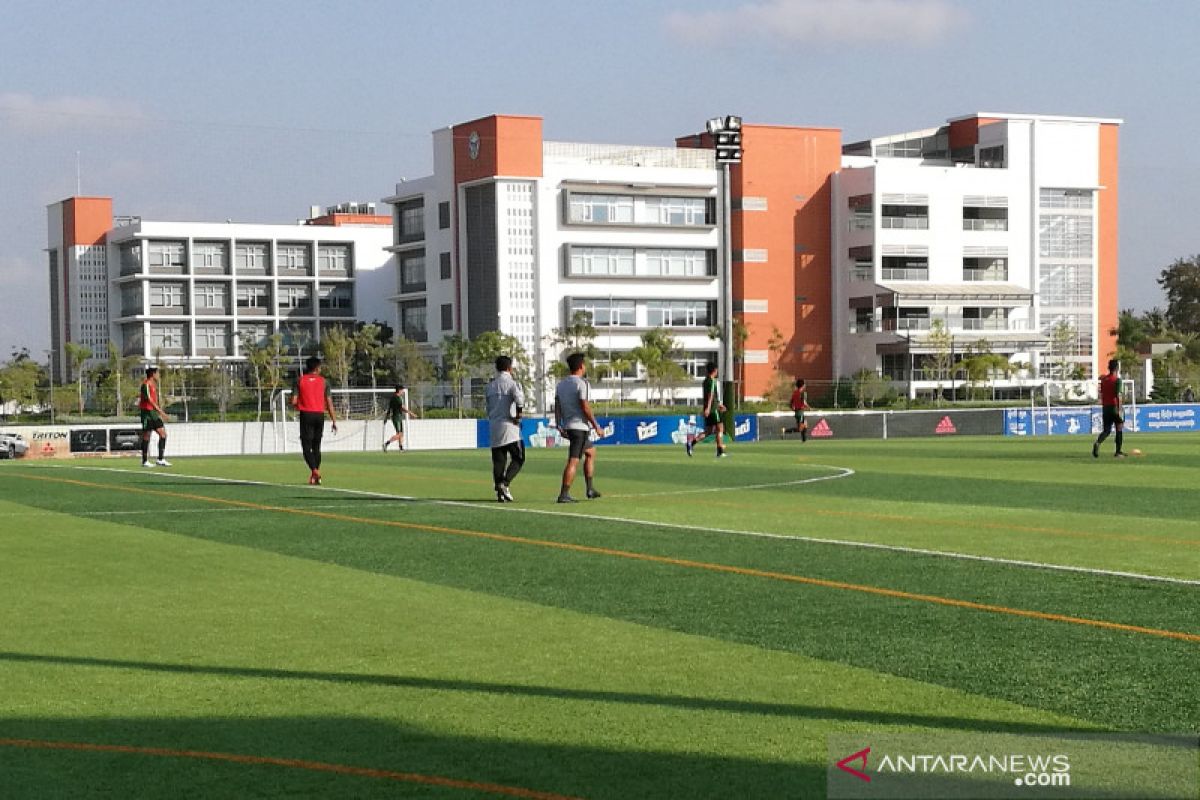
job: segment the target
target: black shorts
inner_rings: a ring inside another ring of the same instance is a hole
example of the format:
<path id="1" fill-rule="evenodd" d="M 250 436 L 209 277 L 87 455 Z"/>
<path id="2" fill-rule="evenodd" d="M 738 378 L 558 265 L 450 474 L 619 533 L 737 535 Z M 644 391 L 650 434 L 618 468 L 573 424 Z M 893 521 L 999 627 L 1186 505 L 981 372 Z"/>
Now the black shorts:
<path id="1" fill-rule="evenodd" d="M 1102 406 L 1102 423 L 1105 429 L 1107 429 L 1116 424 L 1123 424 L 1123 417 L 1119 406 Z"/>
<path id="2" fill-rule="evenodd" d="M 140 410 L 139 413 L 142 431 L 147 432 L 155 431 L 164 427 L 163 421 L 158 413 L 152 410 Z"/>
<path id="3" fill-rule="evenodd" d="M 715 411 L 704 417 L 704 423 L 707 428 L 711 428 L 721 424 L 723 421 L 720 412 Z"/>
<path id="4" fill-rule="evenodd" d="M 569 458 L 576 459 L 580 458 L 585 451 L 593 448 L 593 443 L 590 439 L 590 430 L 580 430 L 568 429 L 564 433 L 569 445 Z"/>

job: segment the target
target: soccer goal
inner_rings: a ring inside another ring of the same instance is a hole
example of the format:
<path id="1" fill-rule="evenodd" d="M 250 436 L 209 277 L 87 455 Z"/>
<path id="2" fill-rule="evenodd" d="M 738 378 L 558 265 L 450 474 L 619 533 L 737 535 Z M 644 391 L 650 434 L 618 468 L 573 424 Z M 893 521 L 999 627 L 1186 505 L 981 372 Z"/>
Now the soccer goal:
<path id="1" fill-rule="evenodd" d="M 1031 433 L 1035 435 L 1072 434 L 1086 434 L 1096 432 L 1099 426 L 1100 412 L 1098 406 L 1098 380 L 1049 380 L 1033 390 L 1030 401 Z M 1122 405 L 1126 410 L 1127 428 L 1136 431 L 1137 407 L 1135 384 L 1134 380 L 1122 379 L 1120 393 Z"/>
<path id="2" fill-rule="evenodd" d="M 338 432 L 327 431 L 323 440 L 323 447 L 329 450 L 374 450 L 386 435 L 390 435 L 389 423 L 385 423 L 384 417 L 394 390 L 390 388 L 357 389 L 331 389 L 331 398 L 338 420 Z M 298 413 L 292 406 L 293 389 L 284 389 L 278 393 L 272 405 L 272 422 L 278 451 L 292 451 L 299 447 Z M 402 391 L 405 407 L 409 408 L 408 389 Z"/>

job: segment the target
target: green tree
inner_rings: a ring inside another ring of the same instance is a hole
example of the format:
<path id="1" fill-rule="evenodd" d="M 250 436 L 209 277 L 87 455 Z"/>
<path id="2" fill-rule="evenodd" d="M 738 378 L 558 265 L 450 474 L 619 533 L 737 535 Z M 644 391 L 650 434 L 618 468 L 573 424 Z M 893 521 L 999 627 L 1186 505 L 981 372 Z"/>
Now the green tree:
<path id="1" fill-rule="evenodd" d="M 1008 358 L 1003 355 L 992 352 L 990 343 L 985 340 L 981 339 L 970 346 L 962 361 L 962 366 L 965 372 L 971 395 L 978 399 L 984 394 L 985 390 L 983 384 L 991 378 L 997 372 L 1001 372 L 1007 375 L 1010 370 Z"/>
<path id="2" fill-rule="evenodd" d="M 933 319 L 926 341 L 933 352 L 925 357 L 925 368 L 932 373 L 937 382 L 936 403 L 940 406 L 942 399 L 944 381 L 948 379 L 953 365 L 953 337 L 941 319 Z"/>
<path id="3" fill-rule="evenodd" d="M 416 388 L 417 400 L 416 406 L 419 412 L 424 409 L 425 392 L 431 381 L 435 378 L 437 371 L 433 362 L 425 356 L 419 344 L 400 335 L 386 348 L 386 357 L 391 363 L 394 382 L 406 384 L 411 389 Z"/>
<path id="4" fill-rule="evenodd" d="M 766 397 L 771 402 L 778 408 L 789 403 L 794 385 L 794 377 L 785 370 L 782 362 L 787 348 L 787 341 L 779 327 L 773 325 L 771 335 L 768 339 L 767 345 L 772 371 Z"/>
<path id="5" fill-rule="evenodd" d="M 366 323 L 359 326 L 352 336 L 360 368 L 356 371 L 358 375 L 365 375 L 372 390 L 378 390 L 378 371 L 387 348 L 382 338 L 383 330 L 381 326 L 375 323 Z M 375 399 L 377 394 L 373 391 L 371 414 L 373 418 L 379 414 Z"/>
<path id="6" fill-rule="evenodd" d="M 471 371 L 470 357 L 471 349 L 471 344 L 468 339 L 460 334 L 456 333 L 443 337 L 441 344 L 443 373 L 455 392 L 456 404 L 461 418 L 464 405 L 464 384 Z"/>
<path id="7" fill-rule="evenodd" d="M 572 314 L 566 326 L 552 329 L 551 336 L 551 344 L 561 350 L 573 352 L 581 352 L 590 360 L 595 358 L 595 347 L 594 342 L 597 336 L 597 330 L 594 326 L 591 313 L 581 310 L 576 310 Z"/>
<path id="8" fill-rule="evenodd" d="M 678 343 L 666 328 L 658 327 L 641 335 L 641 345 L 630 352 L 631 357 L 641 364 L 646 371 L 649 402 L 651 392 L 657 391 L 660 403 L 665 405 L 667 392 L 686 380 L 686 373 L 680 365 L 674 361 L 678 351 Z"/>
<path id="9" fill-rule="evenodd" d="M 1167 301 L 1166 320 L 1175 329 L 1182 332 L 1200 332 L 1200 256 L 1194 255 L 1189 258 L 1176 260 L 1173 264 L 1162 271 L 1157 281 L 1166 293 Z"/>
<path id="10" fill-rule="evenodd" d="M 85 377 L 83 367 L 84 363 L 93 356 L 93 352 L 89 347 L 73 342 L 69 342 L 65 345 L 70 373 L 74 376 L 77 384 L 78 408 L 81 416 L 84 412 L 84 401 L 83 386 Z"/>
<path id="11" fill-rule="evenodd" d="M 471 342 L 468 354 L 468 360 L 474 377 L 490 376 L 496 358 L 502 355 L 507 355 L 513 359 L 513 378 L 527 395 L 531 393 L 533 367 L 532 360 L 518 339 L 514 336 L 497 331 L 488 331 L 481 334 Z"/>
<path id="12" fill-rule="evenodd" d="M 226 420 L 227 413 L 230 405 L 238 401 L 238 388 L 232 371 L 228 365 L 221 362 L 215 358 L 211 358 L 204 368 L 205 376 L 205 386 L 209 396 L 217 406 L 219 418 L 222 422 Z"/>
<path id="13" fill-rule="evenodd" d="M 1057 377 L 1061 380 L 1067 380 L 1071 374 L 1071 359 L 1078 351 L 1076 331 L 1070 321 L 1064 319 L 1056 323 L 1052 328 L 1050 334 L 1050 354 L 1055 364 Z"/>
<path id="14" fill-rule="evenodd" d="M 39 387 L 50 376 L 43 366 L 33 361 L 26 349 L 12 353 L 11 359 L 0 368 L 0 405 L 9 402 L 15 403 L 15 414 L 19 415 L 23 407 L 38 405 L 39 397 Z"/>
<path id="15" fill-rule="evenodd" d="M 859 370 L 852 375 L 851 380 L 852 391 L 858 408 L 873 407 L 874 403 L 885 396 L 889 387 L 888 381 L 873 369 L 864 368 Z"/>
<path id="16" fill-rule="evenodd" d="M 137 356 L 122 356 L 116 344 L 110 340 L 107 346 L 107 356 L 104 366 L 104 374 L 101 383 L 111 391 L 114 409 L 113 414 L 118 417 L 127 412 L 127 408 L 133 396 L 129 391 L 130 387 L 136 385 L 133 374 L 140 360 Z"/>
<path id="17" fill-rule="evenodd" d="M 354 337 L 343 326 L 335 325 L 325 330 L 321 343 L 326 368 L 331 378 L 335 379 L 342 390 L 349 388 L 349 376 L 356 349 Z M 342 414 L 348 416 L 349 412 L 349 396 L 342 395 Z"/>

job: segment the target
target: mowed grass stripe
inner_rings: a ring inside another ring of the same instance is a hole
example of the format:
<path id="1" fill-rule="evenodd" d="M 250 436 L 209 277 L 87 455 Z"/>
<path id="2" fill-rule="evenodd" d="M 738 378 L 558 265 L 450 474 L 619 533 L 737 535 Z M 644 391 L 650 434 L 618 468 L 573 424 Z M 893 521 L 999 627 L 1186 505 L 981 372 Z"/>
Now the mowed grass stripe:
<path id="1" fill-rule="evenodd" d="M 443 776 L 418 774 L 297 759 L 290 759 L 230 753 L 94 743 L 0 738 L 0 747 L 12 748 L 106 753 L 225 762 L 256 766 L 271 766 L 375 779 L 476 792 L 485 794 L 539 800 L 580 800 L 570 796 L 490 783 L 448 778 Z"/>
<path id="2" fill-rule="evenodd" d="M 1190 633 L 1033 610 L 981 603 L 958 599 L 757 569 L 655 555 L 624 550 L 420 523 L 380 519 L 315 510 L 284 507 L 190 493 L 91 482 L 74 479 L 18 473 L 18 478 L 145 495 L 177 498 L 352 523 L 402 528 L 509 543 L 543 547 L 760 578 L 876 595 L 896 599 L 934 604 L 971 610 L 1139 634 L 1200 644 L 1200 634 Z"/>

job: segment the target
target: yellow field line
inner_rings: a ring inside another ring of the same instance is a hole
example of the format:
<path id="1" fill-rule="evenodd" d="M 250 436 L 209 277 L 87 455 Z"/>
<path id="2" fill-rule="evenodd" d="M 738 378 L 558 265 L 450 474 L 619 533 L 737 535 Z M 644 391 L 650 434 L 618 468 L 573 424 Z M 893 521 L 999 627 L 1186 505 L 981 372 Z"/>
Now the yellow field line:
<path id="1" fill-rule="evenodd" d="M 739 575 L 848 591 L 945 606 L 1147 635 L 1200 644 L 1200 634 L 1160 629 L 977 602 L 778 572 L 572 543 L 521 537 L 489 532 L 391 520 L 382 520 L 324 511 L 283 507 L 189 493 L 90 482 L 74 479 L 18 474 L 17 477 L 34 480 L 156 496 L 171 497 L 337 521 L 426 531 L 501 542 L 534 546 L 669 565 L 720 573 Z"/>
<path id="2" fill-rule="evenodd" d="M 115 753 L 228 762 L 259 766 L 266 765 L 427 785 L 533 800 L 579 800 L 568 796 L 497 784 L 456 779 L 439 776 L 350 766 L 324 762 L 248 755 L 229 753 L 73 742 L 20 739 L 0 739 L 0 747 Z"/>

